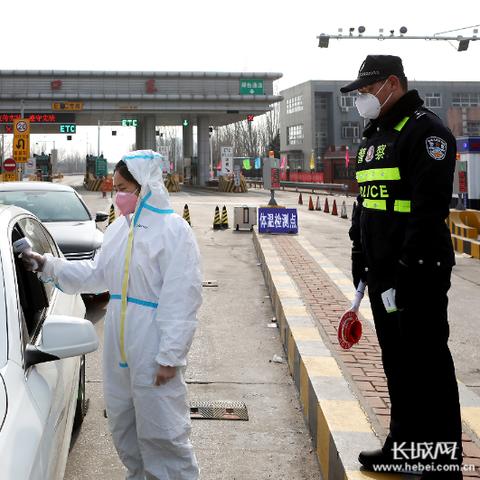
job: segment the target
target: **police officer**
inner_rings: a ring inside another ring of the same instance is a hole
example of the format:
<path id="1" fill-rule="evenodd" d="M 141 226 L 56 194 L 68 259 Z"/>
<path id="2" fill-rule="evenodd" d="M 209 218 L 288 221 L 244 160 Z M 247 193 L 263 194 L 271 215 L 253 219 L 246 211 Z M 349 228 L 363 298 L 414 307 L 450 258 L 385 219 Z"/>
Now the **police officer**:
<path id="1" fill-rule="evenodd" d="M 391 417 L 389 434 L 381 450 L 360 453 L 359 461 L 368 471 L 400 464 L 405 471 L 423 467 L 423 479 L 462 479 L 460 468 L 462 460 L 460 405 L 453 361 L 448 346 L 447 295 L 454 258 L 450 234 L 445 222 L 449 212 L 456 155 L 456 142 L 451 132 L 434 113 L 425 108 L 416 90 L 409 90 L 401 59 L 395 56 L 369 54 L 361 66 L 357 79 L 339 90 L 343 93 L 358 90 L 356 106 L 361 116 L 368 120 L 356 158 L 356 176 L 360 192 L 349 235 L 352 241 L 352 271 L 355 287 L 361 279 L 367 282 L 372 309 L 391 401 Z"/>

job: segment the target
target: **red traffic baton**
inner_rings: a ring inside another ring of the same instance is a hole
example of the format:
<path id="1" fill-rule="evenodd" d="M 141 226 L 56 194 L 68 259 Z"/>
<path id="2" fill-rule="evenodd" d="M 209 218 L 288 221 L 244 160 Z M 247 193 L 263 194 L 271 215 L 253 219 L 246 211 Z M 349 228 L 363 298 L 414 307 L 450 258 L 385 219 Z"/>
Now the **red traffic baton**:
<path id="1" fill-rule="evenodd" d="M 357 315 L 360 304 L 363 297 L 366 285 L 363 281 L 360 281 L 357 288 L 351 308 L 342 315 L 337 332 L 340 346 L 344 349 L 349 349 L 360 340 L 362 333 L 362 324 Z"/>

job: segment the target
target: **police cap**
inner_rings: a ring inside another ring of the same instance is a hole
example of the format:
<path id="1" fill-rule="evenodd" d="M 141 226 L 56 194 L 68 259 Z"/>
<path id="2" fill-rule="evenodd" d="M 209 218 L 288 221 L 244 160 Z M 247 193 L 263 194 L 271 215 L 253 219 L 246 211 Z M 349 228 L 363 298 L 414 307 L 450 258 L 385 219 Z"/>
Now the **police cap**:
<path id="1" fill-rule="evenodd" d="M 401 58 L 397 56 L 385 55 L 368 55 L 362 64 L 359 71 L 357 79 L 350 83 L 340 88 L 340 92 L 344 93 L 352 91 L 388 78 L 390 75 L 394 75 L 400 78 L 405 78 L 404 71 Z"/>

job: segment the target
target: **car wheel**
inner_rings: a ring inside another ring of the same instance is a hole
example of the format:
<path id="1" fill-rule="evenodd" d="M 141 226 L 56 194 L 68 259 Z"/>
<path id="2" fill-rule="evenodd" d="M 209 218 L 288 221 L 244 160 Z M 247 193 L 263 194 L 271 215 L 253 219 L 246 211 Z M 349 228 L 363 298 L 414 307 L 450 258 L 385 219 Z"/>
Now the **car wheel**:
<path id="1" fill-rule="evenodd" d="M 80 366 L 79 381 L 77 398 L 75 414 L 73 426 L 74 430 L 78 429 L 80 427 L 87 412 L 88 406 L 88 401 L 86 397 L 85 378 L 85 355 L 81 355 Z"/>

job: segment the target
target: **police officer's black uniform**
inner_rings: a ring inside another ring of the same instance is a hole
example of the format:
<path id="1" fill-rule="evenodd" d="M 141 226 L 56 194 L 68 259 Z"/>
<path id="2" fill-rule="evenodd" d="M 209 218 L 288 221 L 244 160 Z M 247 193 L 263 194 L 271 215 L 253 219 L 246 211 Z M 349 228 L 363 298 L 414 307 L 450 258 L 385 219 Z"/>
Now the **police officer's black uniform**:
<path id="1" fill-rule="evenodd" d="M 456 441 L 456 448 L 453 459 L 450 451 L 433 459 L 427 458 L 426 463 L 461 463 L 461 424 L 458 391 L 453 362 L 448 346 L 447 297 L 454 258 L 450 234 L 445 222 L 449 212 L 456 155 L 456 143 L 454 137 L 435 114 L 425 108 L 416 90 L 411 90 L 399 99 L 386 114 L 367 125 L 356 158 L 356 175 L 360 191 L 350 233 L 353 242 L 352 265 L 355 285 L 361 276 L 367 280 L 369 295 L 391 400 L 391 414 L 390 433 L 383 449 L 387 459 L 394 445 L 403 442 L 448 442 L 449 447 Z M 392 288 L 396 290 L 396 311 L 388 313 L 381 294 Z M 361 461 L 370 468 L 368 454 Z M 462 478 L 460 473 L 447 478 Z"/>

